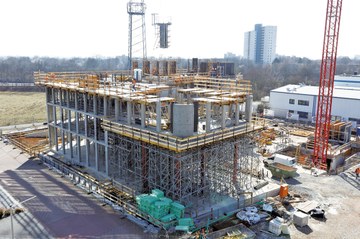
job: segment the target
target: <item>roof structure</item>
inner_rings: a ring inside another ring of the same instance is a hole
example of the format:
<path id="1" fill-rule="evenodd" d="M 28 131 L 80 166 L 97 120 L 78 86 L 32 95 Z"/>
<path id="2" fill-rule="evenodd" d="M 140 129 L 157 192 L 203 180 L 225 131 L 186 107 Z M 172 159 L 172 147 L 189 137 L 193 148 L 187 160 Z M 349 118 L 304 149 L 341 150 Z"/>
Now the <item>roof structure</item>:
<path id="1" fill-rule="evenodd" d="M 296 85 L 290 84 L 278 88 L 276 89 L 271 90 L 271 92 L 285 93 L 303 95 L 308 95 L 317 96 L 319 90 L 318 86 L 300 85 Z M 360 100 L 360 88 L 347 87 L 343 86 L 339 86 L 334 88 L 333 97 L 334 98 L 353 99 Z"/>

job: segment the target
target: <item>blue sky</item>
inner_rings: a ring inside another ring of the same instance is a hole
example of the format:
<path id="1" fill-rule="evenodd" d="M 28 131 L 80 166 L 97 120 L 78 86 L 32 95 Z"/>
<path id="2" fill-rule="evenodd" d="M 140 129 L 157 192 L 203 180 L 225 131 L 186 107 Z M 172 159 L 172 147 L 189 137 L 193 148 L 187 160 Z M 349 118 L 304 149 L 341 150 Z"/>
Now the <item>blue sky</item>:
<path id="1" fill-rule="evenodd" d="M 253 30 L 255 24 L 274 25 L 278 26 L 277 43 L 277 54 L 284 55 L 307 57 L 313 59 L 321 58 L 324 25 L 327 0 L 224 0 L 220 1 L 198 0 L 144 0 L 147 5 L 146 18 L 148 55 L 158 57 L 183 57 L 187 58 L 196 57 L 202 58 L 213 57 L 222 57 L 225 52 L 232 52 L 238 55 L 243 55 L 243 40 L 244 32 Z M 108 56 L 127 55 L 128 23 L 128 15 L 126 9 L 127 0 L 0 0 L 0 7 L 1 11 L 0 18 L 2 31 L 0 43 L 0 56 L 47 56 L 70 57 Z M 360 54 L 360 34 L 356 23 L 360 21 L 360 17 L 357 13 L 360 8 L 360 0 L 344 0 L 340 30 L 338 56 L 346 56 L 353 57 Z M 151 13 L 158 13 L 162 16 L 171 18 L 170 35 L 171 45 L 170 49 L 154 49 L 154 30 L 151 24 Z"/>

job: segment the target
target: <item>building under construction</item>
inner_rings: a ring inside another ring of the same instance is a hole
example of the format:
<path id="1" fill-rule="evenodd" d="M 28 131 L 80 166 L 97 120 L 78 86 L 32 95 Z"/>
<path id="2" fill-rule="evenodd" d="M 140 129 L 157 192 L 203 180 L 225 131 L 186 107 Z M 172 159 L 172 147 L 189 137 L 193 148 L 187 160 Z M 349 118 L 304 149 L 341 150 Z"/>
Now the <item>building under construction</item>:
<path id="1" fill-rule="evenodd" d="M 162 76 L 149 74 L 143 75 L 140 70 L 140 75 L 128 74 L 131 72 L 112 72 L 50 73 L 38 72 L 34 73 L 36 85 L 45 86 L 48 120 L 49 138 L 51 150 L 67 163 L 83 167 L 94 176 L 100 179 L 111 179 L 129 187 L 137 193 L 146 193 L 156 188 L 164 191 L 166 196 L 185 204 L 188 208 L 210 205 L 219 201 L 223 196 L 237 198 L 252 187 L 259 169 L 258 159 L 254 155 L 252 133 L 263 128 L 264 124 L 252 117 L 252 91 L 250 82 L 239 78 L 234 79 L 212 78 L 208 76 L 177 74 Z"/>

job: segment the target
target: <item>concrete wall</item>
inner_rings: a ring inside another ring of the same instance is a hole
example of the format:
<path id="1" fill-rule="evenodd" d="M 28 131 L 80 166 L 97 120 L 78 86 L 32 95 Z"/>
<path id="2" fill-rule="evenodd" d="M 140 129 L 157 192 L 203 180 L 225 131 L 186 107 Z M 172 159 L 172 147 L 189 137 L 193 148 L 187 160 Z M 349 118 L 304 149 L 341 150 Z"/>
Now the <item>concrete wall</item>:
<path id="1" fill-rule="evenodd" d="M 291 93 L 275 92 L 271 91 L 270 94 L 270 107 L 274 112 L 274 117 L 284 118 L 288 118 L 288 114 L 290 110 L 294 111 L 295 115 L 296 114 L 300 111 L 301 112 L 307 112 L 308 114 L 308 118 L 300 118 L 299 120 L 307 121 L 311 121 L 312 120 L 312 116 L 315 116 L 316 110 L 316 97 L 312 95 L 300 95 L 295 93 Z M 302 100 L 309 101 L 309 105 L 307 106 L 297 104 L 299 100 Z M 294 104 L 290 104 L 289 102 L 290 98 L 294 100 Z"/>

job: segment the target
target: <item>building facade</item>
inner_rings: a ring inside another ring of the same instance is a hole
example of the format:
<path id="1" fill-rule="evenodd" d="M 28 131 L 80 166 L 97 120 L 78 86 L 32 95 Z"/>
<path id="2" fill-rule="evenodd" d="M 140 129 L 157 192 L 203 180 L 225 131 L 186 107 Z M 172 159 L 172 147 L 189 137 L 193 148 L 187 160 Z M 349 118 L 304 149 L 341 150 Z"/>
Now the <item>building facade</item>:
<path id="1" fill-rule="evenodd" d="M 283 118 L 307 122 L 314 122 L 316 117 L 318 94 L 319 89 L 317 86 L 297 85 L 287 85 L 270 91 L 270 108 L 274 113 L 274 117 Z M 360 108 L 360 88 L 353 88 L 337 86 L 335 87 L 333 92 L 332 115 L 333 119 L 337 119 L 345 121 L 349 121 L 353 122 L 353 128 L 360 124 L 360 110 L 355 110 Z"/>
<path id="2" fill-rule="evenodd" d="M 260 24 L 256 24 L 254 31 L 245 32 L 244 37 L 244 58 L 252 61 L 257 64 L 271 64 L 275 58 L 276 52 L 276 44 L 277 26 L 263 26 Z"/>

